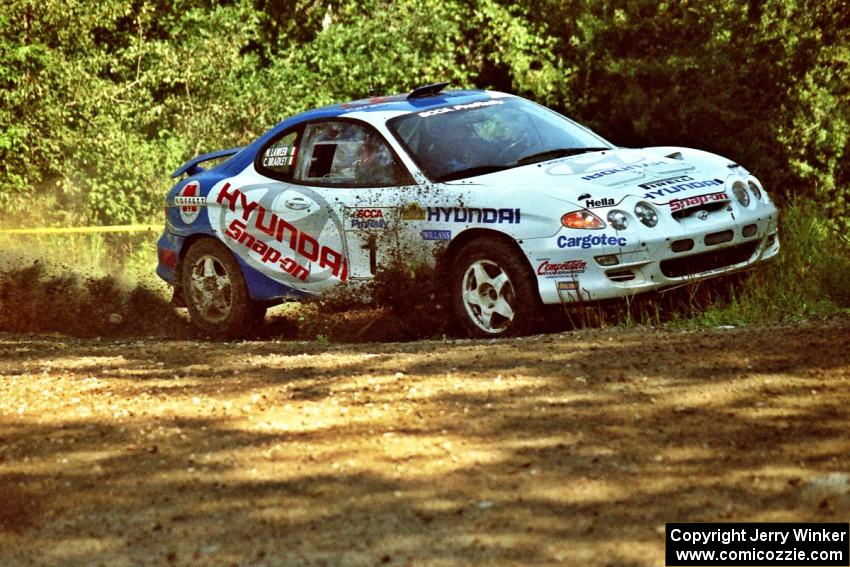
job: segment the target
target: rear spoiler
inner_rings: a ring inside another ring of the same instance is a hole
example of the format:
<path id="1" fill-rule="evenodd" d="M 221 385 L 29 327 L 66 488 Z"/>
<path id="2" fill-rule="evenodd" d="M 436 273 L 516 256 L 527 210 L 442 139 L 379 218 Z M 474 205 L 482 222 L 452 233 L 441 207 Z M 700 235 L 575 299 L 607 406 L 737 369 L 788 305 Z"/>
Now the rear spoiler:
<path id="1" fill-rule="evenodd" d="M 186 162 L 169 176 L 173 178 L 178 178 L 184 173 L 190 176 L 205 170 L 198 165 L 201 163 L 212 160 L 233 155 L 239 152 L 243 147 L 229 148 L 231 149 L 220 150 L 198 156 Z"/>

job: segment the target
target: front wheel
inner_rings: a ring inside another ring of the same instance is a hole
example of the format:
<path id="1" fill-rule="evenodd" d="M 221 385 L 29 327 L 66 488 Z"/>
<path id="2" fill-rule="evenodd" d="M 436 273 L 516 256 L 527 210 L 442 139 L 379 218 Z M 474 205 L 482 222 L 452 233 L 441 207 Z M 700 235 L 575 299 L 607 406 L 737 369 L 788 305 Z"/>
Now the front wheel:
<path id="1" fill-rule="evenodd" d="M 206 334 L 214 336 L 238 336 L 243 334 L 265 314 L 265 309 L 262 309 L 250 299 L 244 279 L 238 264 L 229 249 L 220 242 L 210 239 L 205 239 L 192 244 L 183 261 L 182 284 L 187 307 L 194 325 Z"/>
<path id="2" fill-rule="evenodd" d="M 540 302 L 537 286 L 518 251 L 503 242 L 486 239 L 479 239 L 466 244 L 459 252 L 452 264 L 451 275 L 452 302 L 456 319 L 469 335 L 475 337 L 488 337 L 513 336 L 528 334 L 540 326 Z"/>

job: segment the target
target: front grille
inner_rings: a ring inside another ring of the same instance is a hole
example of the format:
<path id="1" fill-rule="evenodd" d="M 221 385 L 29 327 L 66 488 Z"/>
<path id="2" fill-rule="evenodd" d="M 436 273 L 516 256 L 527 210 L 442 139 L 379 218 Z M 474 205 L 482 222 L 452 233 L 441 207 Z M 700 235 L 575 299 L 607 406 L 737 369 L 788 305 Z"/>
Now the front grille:
<path id="1" fill-rule="evenodd" d="M 744 262 L 752 256 L 758 245 L 758 241 L 753 241 L 718 250 L 672 259 L 665 260 L 660 263 L 661 272 L 667 277 L 672 278 L 688 276 L 730 266 Z"/>

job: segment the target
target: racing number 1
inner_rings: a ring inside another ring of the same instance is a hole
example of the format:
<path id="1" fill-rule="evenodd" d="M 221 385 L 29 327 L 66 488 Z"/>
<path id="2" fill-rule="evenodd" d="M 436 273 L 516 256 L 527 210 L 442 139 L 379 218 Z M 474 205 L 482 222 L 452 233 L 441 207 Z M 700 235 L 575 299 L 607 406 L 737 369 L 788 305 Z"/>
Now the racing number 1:
<path id="1" fill-rule="evenodd" d="M 377 240 L 375 234 L 369 234 L 366 244 L 362 245 L 361 248 L 369 251 L 369 259 L 370 273 L 374 276 L 376 272 L 376 266 Z"/>

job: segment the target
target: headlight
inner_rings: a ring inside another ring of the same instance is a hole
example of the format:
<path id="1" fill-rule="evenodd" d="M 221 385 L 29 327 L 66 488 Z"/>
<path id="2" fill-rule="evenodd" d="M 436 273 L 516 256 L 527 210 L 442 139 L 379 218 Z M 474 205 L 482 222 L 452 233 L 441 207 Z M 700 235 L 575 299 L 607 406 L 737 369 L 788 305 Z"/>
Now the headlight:
<path id="1" fill-rule="evenodd" d="M 597 215 L 585 210 L 580 211 L 575 211 L 563 215 L 561 221 L 564 227 L 577 229 L 601 229 L 606 227 L 604 223 Z"/>
<path id="2" fill-rule="evenodd" d="M 750 199 L 745 186 L 741 181 L 734 182 L 732 187 L 732 191 L 734 195 L 738 201 L 743 207 L 747 207 L 750 203 Z"/>
<path id="3" fill-rule="evenodd" d="M 607 218 L 611 227 L 618 231 L 625 230 L 628 226 L 628 220 L 627 216 L 624 211 L 618 210 L 613 210 L 608 213 Z"/>
<path id="4" fill-rule="evenodd" d="M 756 200 L 761 200 L 761 191 L 756 183 L 749 179 L 748 183 L 750 190 L 753 194 L 755 196 Z"/>
<path id="5" fill-rule="evenodd" d="M 634 211 L 639 220 L 646 226 L 651 228 L 657 225 L 658 219 L 656 211 L 649 203 L 643 202 L 639 202 L 635 207 Z"/>

